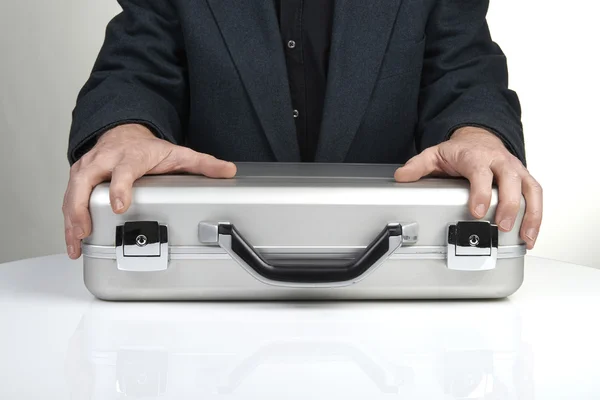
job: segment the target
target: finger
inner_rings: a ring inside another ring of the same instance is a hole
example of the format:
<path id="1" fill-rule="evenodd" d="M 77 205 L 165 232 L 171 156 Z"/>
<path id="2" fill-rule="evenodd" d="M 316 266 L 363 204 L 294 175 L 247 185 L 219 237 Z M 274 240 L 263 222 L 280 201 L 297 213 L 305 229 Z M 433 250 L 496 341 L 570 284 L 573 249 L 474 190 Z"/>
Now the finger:
<path id="1" fill-rule="evenodd" d="M 66 194 L 65 205 L 65 215 L 69 220 L 71 225 L 72 235 L 74 242 L 70 244 L 74 246 L 77 252 L 77 246 L 80 246 L 80 240 L 88 236 L 91 232 L 91 218 L 89 212 L 89 202 L 91 193 L 94 187 L 108 178 L 111 175 L 108 169 L 97 165 L 84 168 L 73 173 L 69 182 L 69 188 Z"/>
<path id="2" fill-rule="evenodd" d="M 531 175 L 527 174 L 524 178 L 522 183 L 523 193 L 526 203 L 526 210 L 522 224 L 520 234 L 522 239 L 526 242 L 528 249 L 532 249 L 534 246 L 538 236 L 542 221 L 543 213 L 543 191 L 541 186 Z"/>
<path id="3" fill-rule="evenodd" d="M 473 165 L 469 167 L 459 168 L 459 173 L 470 181 L 469 208 L 471 213 L 475 218 L 480 219 L 486 216 L 490 206 L 492 194 L 493 174 L 489 167 Z"/>
<path id="4" fill-rule="evenodd" d="M 142 165 L 131 160 L 132 161 L 124 161 L 116 166 L 113 171 L 109 190 L 111 205 L 115 213 L 122 214 L 130 207 L 132 194 L 132 188 L 135 181 L 141 177 L 147 172 Z"/>
<path id="5" fill-rule="evenodd" d="M 412 158 L 403 166 L 397 169 L 394 175 L 395 180 L 400 183 L 413 182 L 417 181 L 423 177 L 439 171 L 437 164 L 438 156 L 436 147 L 427 149 L 420 154 Z"/>
<path id="6" fill-rule="evenodd" d="M 78 243 L 80 242 L 74 238 L 73 232 L 73 228 L 72 223 L 66 211 L 66 195 L 63 205 L 64 226 L 65 242 L 68 256 L 72 259 L 76 259 L 80 256 Z M 66 192 L 68 194 L 68 188 Z"/>
<path id="7" fill-rule="evenodd" d="M 188 148 L 176 146 L 167 158 L 161 164 L 173 164 L 177 170 L 194 174 L 198 174 L 213 178 L 231 178 L 235 176 L 237 172 L 237 167 L 233 163 L 221 160 L 207 154 L 199 153 Z M 156 168 L 161 168 L 160 164 Z"/>
<path id="8" fill-rule="evenodd" d="M 522 179 L 518 170 L 507 163 L 502 163 L 497 166 L 491 166 L 497 181 L 499 200 L 495 219 L 501 231 L 508 232 L 512 230 L 521 206 L 522 192 Z"/>
<path id="9" fill-rule="evenodd" d="M 81 240 L 75 238 L 72 228 L 68 228 L 65 232 L 65 239 L 67 242 L 67 253 L 69 257 L 74 260 L 78 259 L 81 255 Z"/>

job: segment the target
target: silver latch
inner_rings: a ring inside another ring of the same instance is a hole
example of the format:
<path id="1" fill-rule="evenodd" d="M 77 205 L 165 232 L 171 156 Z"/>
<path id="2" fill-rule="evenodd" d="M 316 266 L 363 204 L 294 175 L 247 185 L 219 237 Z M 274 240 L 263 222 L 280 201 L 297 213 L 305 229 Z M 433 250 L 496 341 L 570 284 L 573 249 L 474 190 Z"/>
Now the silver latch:
<path id="1" fill-rule="evenodd" d="M 155 221 L 137 221 L 133 222 L 127 222 L 116 228 L 116 246 L 117 266 L 119 270 L 125 271 L 144 272 L 160 271 L 168 269 L 168 231 L 167 226 L 161 225 Z"/>
<path id="2" fill-rule="evenodd" d="M 498 251 L 498 227 L 486 221 L 465 221 L 449 226 L 448 231 L 447 265 L 449 269 L 463 271 L 482 271 L 494 269 L 496 266 Z"/>

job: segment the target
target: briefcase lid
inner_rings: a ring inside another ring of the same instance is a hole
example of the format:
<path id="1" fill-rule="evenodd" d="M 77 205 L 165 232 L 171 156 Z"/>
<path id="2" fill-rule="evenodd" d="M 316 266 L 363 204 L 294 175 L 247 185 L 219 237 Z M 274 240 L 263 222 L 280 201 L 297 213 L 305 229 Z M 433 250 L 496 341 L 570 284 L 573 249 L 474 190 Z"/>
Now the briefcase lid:
<path id="1" fill-rule="evenodd" d="M 489 255 L 495 257 L 514 250 L 520 254 L 525 250 L 518 232 L 525 208 L 524 199 L 514 228 L 510 233 L 499 232 L 493 221 L 498 198 L 497 189 L 493 190 L 490 210 L 482 220 L 476 220 L 468 210 L 469 184 L 465 179 L 426 178 L 414 183 L 396 183 L 393 177 L 396 165 L 332 164 L 239 163 L 237 176 L 232 179 L 210 179 L 202 176 L 180 175 L 146 176 L 134 184 L 132 205 L 125 214 L 115 215 L 110 207 L 109 184 L 105 183 L 95 188 L 90 203 L 93 226 L 92 235 L 85 241 L 86 245 L 108 248 L 122 247 L 121 255 L 136 257 L 147 251 L 149 256 L 166 253 L 163 249 L 174 247 L 175 251 L 213 254 L 220 250 L 217 245 L 218 233 L 237 233 L 252 247 L 261 251 L 299 252 L 352 250 L 356 252 L 366 248 L 387 228 L 391 234 L 402 232 L 403 245 L 394 252 L 420 256 L 439 256 L 441 251 L 460 257 L 463 264 L 473 256 Z M 132 235 L 142 228 L 149 229 L 150 235 Z M 141 236 L 145 240 L 135 242 Z"/>

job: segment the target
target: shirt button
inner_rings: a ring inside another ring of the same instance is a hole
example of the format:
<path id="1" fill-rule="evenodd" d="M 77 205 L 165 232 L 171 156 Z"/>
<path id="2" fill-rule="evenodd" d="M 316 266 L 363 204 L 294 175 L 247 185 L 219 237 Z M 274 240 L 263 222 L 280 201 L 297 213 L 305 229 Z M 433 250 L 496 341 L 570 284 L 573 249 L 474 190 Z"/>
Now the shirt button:
<path id="1" fill-rule="evenodd" d="M 297 110 L 293 110 L 293 116 L 294 118 L 298 118 L 299 116 L 299 111 Z"/>
<path id="2" fill-rule="evenodd" d="M 293 49 L 296 47 L 296 42 L 293 40 L 289 40 L 287 44 L 288 48 Z"/>

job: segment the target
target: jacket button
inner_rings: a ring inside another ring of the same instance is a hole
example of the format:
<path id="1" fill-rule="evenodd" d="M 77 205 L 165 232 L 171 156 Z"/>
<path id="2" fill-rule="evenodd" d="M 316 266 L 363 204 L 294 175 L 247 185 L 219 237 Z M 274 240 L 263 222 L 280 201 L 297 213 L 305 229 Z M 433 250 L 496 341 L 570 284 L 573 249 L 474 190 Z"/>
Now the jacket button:
<path id="1" fill-rule="evenodd" d="M 294 118 L 298 118 L 299 116 L 299 111 L 297 110 L 293 110 L 293 116 Z"/>
<path id="2" fill-rule="evenodd" d="M 289 40 L 287 44 L 288 48 L 293 49 L 296 47 L 296 42 L 293 40 Z"/>

